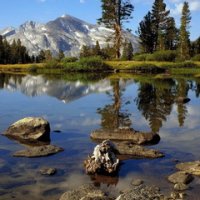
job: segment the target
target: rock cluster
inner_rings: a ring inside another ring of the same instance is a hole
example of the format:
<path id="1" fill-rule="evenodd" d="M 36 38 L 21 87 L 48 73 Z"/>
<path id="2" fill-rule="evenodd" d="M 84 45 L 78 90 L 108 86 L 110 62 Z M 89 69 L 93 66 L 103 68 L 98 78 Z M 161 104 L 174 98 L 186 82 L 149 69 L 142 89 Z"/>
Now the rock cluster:
<path id="1" fill-rule="evenodd" d="M 68 191 L 66 192 L 61 196 L 59 200 L 90 200 L 112 200 L 106 196 L 105 193 L 91 185 L 85 185 L 75 190 Z"/>
<path id="2" fill-rule="evenodd" d="M 193 161 L 195 162 L 190 162 L 180 163 L 176 165 L 176 168 L 181 170 L 169 176 L 168 179 L 171 182 L 175 184 L 174 187 L 175 190 L 180 191 L 189 189 L 189 188 L 188 184 L 192 182 L 194 178 L 193 175 L 195 175 L 200 176 L 200 161 Z"/>

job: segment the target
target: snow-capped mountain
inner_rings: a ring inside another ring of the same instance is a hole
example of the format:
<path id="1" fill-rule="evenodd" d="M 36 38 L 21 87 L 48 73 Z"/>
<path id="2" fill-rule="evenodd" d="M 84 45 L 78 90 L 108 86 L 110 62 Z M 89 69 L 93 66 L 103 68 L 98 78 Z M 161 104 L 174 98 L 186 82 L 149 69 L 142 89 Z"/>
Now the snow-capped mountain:
<path id="1" fill-rule="evenodd" d="M 17 28 L 10 27 L 0 31 L 0 35 L 5 36 L 8 41 L 11 42 L 15 39 L 20 39 L 23 45 L 27 47 L 29 54 L 37 55 L 41 50 L 47 50 L 47 49 L 51 50 L 54 55 L 58 53 L 60 49 L 64 51 L 66 55 L 75 56 L 79 54 L 80 50 L 83 45 L 87 45 L 91 46 L 95 44 L 98 39 L 101 47 L 107 46 L 107 38 L 113 34 L 113 31 L 109 29 L 99 25 L 93 25 L 76 18 L 68 15 L 63 16 L 58 18 L 45 24 L 38 23 L 31 21 L 29 21 L 21 25 Z M 135 51 L 137 51 L 139 45 L 138 38 L 129 32 L 125 32 L 125 38 L 132 42 Z"/>

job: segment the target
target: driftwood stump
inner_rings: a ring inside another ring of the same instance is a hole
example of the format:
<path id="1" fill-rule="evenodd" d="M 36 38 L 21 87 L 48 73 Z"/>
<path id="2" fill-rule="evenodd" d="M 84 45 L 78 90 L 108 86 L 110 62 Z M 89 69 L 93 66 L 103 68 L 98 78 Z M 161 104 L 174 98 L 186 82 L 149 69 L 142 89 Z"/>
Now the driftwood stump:
<path id="1" fill-rule="evenodd" d="M 100 144 L 95 147 L 92 155 L 87 158 L 84 162 L 85 169 L 87 174 L 91 174 L 100 173 L 104 174 L 105 173 L 111 174 L 116 172 L 119 165 L 119 161 L 116 156 L 115 154 L 116 150 L 114 145 L 111 141 L 107 140 L 105 140 Z"/>

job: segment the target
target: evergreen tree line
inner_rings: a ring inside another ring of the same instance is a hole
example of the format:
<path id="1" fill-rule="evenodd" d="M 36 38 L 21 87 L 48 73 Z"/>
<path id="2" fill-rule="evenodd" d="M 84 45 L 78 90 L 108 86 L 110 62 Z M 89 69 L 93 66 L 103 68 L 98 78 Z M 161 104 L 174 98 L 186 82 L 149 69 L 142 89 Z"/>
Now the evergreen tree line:
<path id="1" fill-rule="evenodd" d="M 108 43 L 106 47 L 102 48 L 100 46 L 98 41 L 96 41 L 96 45 L 92 46 L 83 45 L 80 52 L 80 58 L 84 57 L 99 56 L 104 59 L 109 60 L 115 59 L 116 57 L 116 52 L 115 45 L 111 46 Z M 123 44 L 123 49 L 121 57 L 122 60 L 131 60 L 133 56 L 133 47 L 131 42 L 125 41 Z"/>
<path id="2" fill-rule="evenodd" d="M 184 2 L 182 10 L 181 19 L 181 25 L 179 29 L 176 26 L 174 18 L 170 16 L 170 11 L 166 9 L 166 5 L 164 0 L 155 0 L 152 7 L 152 10 L 147 13 L 142 21 L 140 22 L 138 30 L 139 38 L 140 38 L 141 50 L 144 53 L 153 53 L 156 51 L 173 50 L 177 50 L 180 59 L 185 60 L 189 59 L 200 52 L 200 38 L 193 42 L 190 41 L 190 33 L 189 31 L 191 19 L 191 15 L 188 2 Z"/>
<path id="3" fill-rule="evenodd" d="M 18 39 L 17 41 L 13 40 L 14 41 L 10 44 L 9 45 L 8 41 L 1 36 L 0 37 L 0 64 L 10 64 L 27 63 L 34 62 L 35 58 L 29 56 L 29 55 L 25 46 L 22 45 L 20 40 Z"/>

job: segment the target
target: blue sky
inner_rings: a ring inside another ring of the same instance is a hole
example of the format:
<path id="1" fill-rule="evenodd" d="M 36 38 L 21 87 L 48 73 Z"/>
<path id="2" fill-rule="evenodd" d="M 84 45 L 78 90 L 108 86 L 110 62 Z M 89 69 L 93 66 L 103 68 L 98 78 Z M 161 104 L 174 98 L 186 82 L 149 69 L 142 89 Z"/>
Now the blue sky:
<path id="1" fill-rule="evenodd" d="M 16 27 L 25 22 L 26 21 L 31 20 L 39 22 L 47 22 L 65 14 L 69 14 L 76 17 L 84 20 L 91 23 L 96 23 L 96 19 L 98 19 L 101 15 L 101 5 L 100 0 L 1 0 L 0 25 L 0 29 L 10 26 Z M 133 14 L 133 18 L 127 26 L 127 27 L 132 29 L 133 33 L 137 30 L 139 22 L 142 20 L 147 11 L 151 9 L 154 0 L 131 0 L 135 7 Z M 191 31 L 191 39 L 193 40 L 200 36 L 200 29 L 199 25 L 200 15 L 200 0 L 188 0 L 190 5 L 190 9 L 192 14 L 192 19 L 190 31 Z M 168 8 L 171 12 L 171 14 L 176 20 L 178 27 L 180 23 L 180 16 L 183 0 L 165 0 Z"/>

